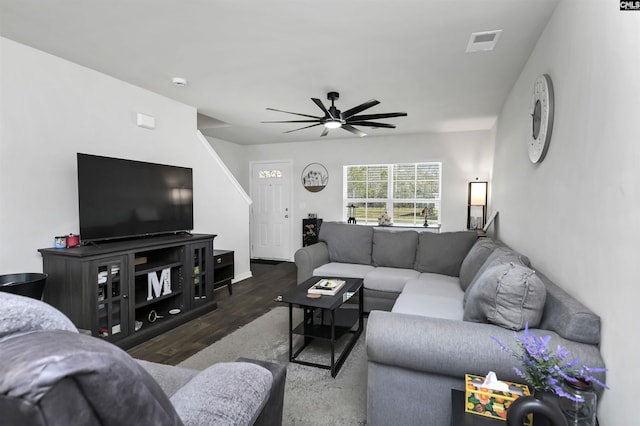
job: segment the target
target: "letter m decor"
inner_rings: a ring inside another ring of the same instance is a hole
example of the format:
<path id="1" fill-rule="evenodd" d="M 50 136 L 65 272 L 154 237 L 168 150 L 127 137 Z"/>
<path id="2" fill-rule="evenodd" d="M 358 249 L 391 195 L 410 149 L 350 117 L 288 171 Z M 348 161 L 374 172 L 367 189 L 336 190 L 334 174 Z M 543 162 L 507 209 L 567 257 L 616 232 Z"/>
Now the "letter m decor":
<path id="1" fill-rule="evenodd" d="M 147 300 L 151 300 L 160 296 L 167 295 L 172 293 L 171 286 L 171 268 L 161 270 L 161 274 L 159 280 L 156 272 L 148 272 L 148 293 Z"/>

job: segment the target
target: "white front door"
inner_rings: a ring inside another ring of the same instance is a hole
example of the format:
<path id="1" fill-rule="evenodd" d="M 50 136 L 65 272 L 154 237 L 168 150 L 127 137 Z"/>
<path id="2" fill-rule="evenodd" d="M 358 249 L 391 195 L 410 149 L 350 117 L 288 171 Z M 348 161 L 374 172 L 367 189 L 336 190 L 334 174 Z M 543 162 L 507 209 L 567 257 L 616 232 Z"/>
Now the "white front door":
<path id="1" fill-rule="evenodd" d="M 251 258 L 263 259 L 290 260 L 291 220 L 291 174 L 292 166 L 290 162 L 257 162 L 251 164 L 251 184 L 250 191 L 253 202 L 251 220 Z"/>

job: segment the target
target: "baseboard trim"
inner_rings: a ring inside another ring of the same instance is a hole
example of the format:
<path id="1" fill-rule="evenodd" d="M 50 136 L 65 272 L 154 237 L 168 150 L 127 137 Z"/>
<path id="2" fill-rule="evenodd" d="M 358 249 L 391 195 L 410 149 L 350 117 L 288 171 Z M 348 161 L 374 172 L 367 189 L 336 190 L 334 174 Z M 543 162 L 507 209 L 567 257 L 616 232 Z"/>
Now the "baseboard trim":
<path id="1" fill-rule="evenodd" d="M 236 275 L 232 280 L 232 284 L 249 278 L 253 277 L 252 272 L 250 271 L 244 273 Z"/>

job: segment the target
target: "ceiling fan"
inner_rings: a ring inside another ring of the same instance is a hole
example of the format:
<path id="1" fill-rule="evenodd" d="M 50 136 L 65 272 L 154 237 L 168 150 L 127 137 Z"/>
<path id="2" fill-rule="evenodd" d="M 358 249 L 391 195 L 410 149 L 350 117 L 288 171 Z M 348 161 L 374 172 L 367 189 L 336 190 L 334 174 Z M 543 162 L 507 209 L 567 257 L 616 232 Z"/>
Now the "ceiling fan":
<path id="1" fill-rule="evenodd" d="M 274 121 L 265 121 L 262 123 L 314 123 L 307 126 L 284 132 L 289 133 L 300 130 L 321 125 L 325 126 L 321 135 L 326 136 L 330 129 L 342 128 L 360 137 L 366 136 L 366 134 L 353 126 L 365 126 L 375 128 L 395 128 L 395 125 L 370 121 L 373 120 L 407 116 L 407 112 L 400 112 L 356 115 L 380 103 L 379 101 L 373 99 L 346 111 L 342 112 L 335 107 L 334 103 L 339 97 L 339 92 L 328 92 L 327 97 L 331 102 L 331 106 L 327 109 L 319 98 L 310 98 L 324 113 L 322 117 L 270 108 L 265 108 L 268 110 L 287 113 L 310 118 L 306 120 Z"/>

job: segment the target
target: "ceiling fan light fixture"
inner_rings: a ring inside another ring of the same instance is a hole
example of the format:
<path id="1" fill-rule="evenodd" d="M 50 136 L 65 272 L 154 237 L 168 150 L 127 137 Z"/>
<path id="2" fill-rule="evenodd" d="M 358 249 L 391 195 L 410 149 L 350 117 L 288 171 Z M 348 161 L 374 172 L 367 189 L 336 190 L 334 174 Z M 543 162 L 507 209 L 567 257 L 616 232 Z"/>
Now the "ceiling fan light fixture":
<path id="1" fill-rule="evenodd" d="M 342 127 L 342 123 L 338 120 L 328 120 L 323 123 L 325 128 L 332 129 L 336 129 Z"/>
<path id="2" fill-rule="evenodd" d="M 331 102 L 331 106 L 328 109 L 319 98 L 310 98 L 323 112 L 324 116 L 318 116 L 270 108 L 268 110 L 286 113 L 304 117 L 304 119 L 281 121 L 266 121 L 262 123 L 306 123 L 303 127 L 283 132 L 288 133 L 323 125 L 324 129 L 320 136 L 324 137 L 329 134 L 329 130 L 341 128 L 360 137 L 366 136 L 366 133 L 353 126 L 366 126 L 374 128 L 395 128 L 395 125 L 373 121 L 376 120 L 397 117 L 402 117 L 407 116 L 407 112 L 376 113 L 378 114 L 360 114 L 364 111 L 379 104 L 379 101 L 372 99 L 359 105 L 342 112 L 335 107 L 334 103 L 340 95 L 336 92 L 330 92 L 326 95 Z"/>

